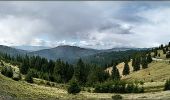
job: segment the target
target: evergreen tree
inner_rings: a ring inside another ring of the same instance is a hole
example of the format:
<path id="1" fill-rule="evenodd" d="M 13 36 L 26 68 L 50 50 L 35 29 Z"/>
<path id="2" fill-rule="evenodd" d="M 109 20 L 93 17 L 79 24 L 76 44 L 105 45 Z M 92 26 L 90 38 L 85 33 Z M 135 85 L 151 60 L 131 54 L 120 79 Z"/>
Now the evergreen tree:
<path id="1" fill-rule="evenodd" d="M 120 75 L 118 70 L 115 64 L 114 66 L 113 64 L 112 69 L 112 73 L 111 78 L 114 80 L 119 80 L 120 79 Z"/>
<path id="2" fill-rule="evenodd" d="M 133 70 L 136 71 L 140 70 L 140 58 L 136 58 L 134 63 Z"/>
<path id="3" fill-rule="evenodd" d="M 141 62 L 142 66 L 143 69 L 148 68 L 148 63 L 146 57 L 143 57 L 142 60 L 142 64 Z"/>
<path id="4" fill-rule="evenodd" d="M 128 62 L 125 62 L 124 68 L 123 71 L 123 75 L 127 75 L 131 72 L 130 71 L 129 67 Z"/>
<path id="5" fill-rule="evenodd" d="M 152 62 L 152 58 L 150 52 L 147 56 L 147 62 L 150 63 Z"/>
<path id="6" fill-rule="evenodd" d="M 81 59 L 79 59 L 76 65 L 74 72 L 74 76 L 75 80 L 76 80 L 82 85 L 86 83 L 87 78 L 87 74 L 86 70 L 85 65 Z"/>
<path id="7" fill-rule="evenodd" d="M 25 77 L 25 81 L 27 81 L 29 83 L 33 83 L 33 74 L 34 74 L 32 70 L 29 70 Z"/>
<path id="8" fill-rule="evenodd" d="M 164 48 L 163 50 L 163 54 L 166 54 L 166 50 Z"/>

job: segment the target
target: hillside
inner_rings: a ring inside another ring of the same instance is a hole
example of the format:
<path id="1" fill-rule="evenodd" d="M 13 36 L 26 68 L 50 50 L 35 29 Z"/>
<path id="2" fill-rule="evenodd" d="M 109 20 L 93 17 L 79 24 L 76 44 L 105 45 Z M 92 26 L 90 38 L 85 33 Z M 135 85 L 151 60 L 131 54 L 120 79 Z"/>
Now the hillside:
<path id="1" fill-rule="evenodd" d="M 28 54 L 34 55 L 38 55 L 42 57 L 44 57 L 48 59 L 53 59 L 53 60 L 61 58 L 60 59 L 67 61 L 72 61 L 81 57 L 92 55 L 97 53 L 101 52 L 101 51 L 93 49 L 87 49 L 74 46 L 69 46 L 65 45 L 67 46 L 60 46 L 50 49 L 46 49 L 38 51 L 32 52 L 31 52 Z"/>
<path id="2" fill-rule="evenodd" d="M 23 81 L 15 81 L 0 74 L 0 99 L 3 100 L 24 100 L 30 99 L 33 100 L 53 100 L 60 99 L 85 100 L 91 100 L 106 99 L 111 100 L 111 97 L 116 94 L 110 93 L 90 93 L 86 91 L 82 91 L 80 94 L 74 95 L 67 94 L 66 90 L 60 88 L 54 87 L 45 86 L 41 85 L 34 84 L 30 84 Z M 140 94 L 121 94 L 121 96 L 125 99 L 138 99 L 142 100 L 149 99 L 166 99 L 170 98 L 169 93 L 170 95 L 170 91 L 165 91 L 161 92 L 144 93 Z"/>
<path id="3" fill-rule="evenodd" d="M 24 50 L 17 49 L 10 47 L 2 45 L 0 45 L 0 53 L 5 53 L 9 54 L 13 56 L 19 55 L 23 55 L 29 52 L 26 51 Z"/>
<path id="4" fill-rule="evenodd" d="M 21 50 L 25 50 L 30 52 L 37 51 L 45 49 L 49 49 L 51 47 L 39 46 L 12 46 L 12 48 L 20 49 Z"/>
<path id="5" fill-rule="evenodd" d="M 123 79 L 132 81 L 136 81 L 135 80 L 148 82 L 155 81 L 153 82 L 162 81 L 160 82 L 167 80 L 165 79 L 169 79 L 170 77 L 170 63 L 166 61 L 152 61 L 154 62 L 150 63 L 147 69 L 142 69 L 136 72 L 131 73 L 131 74 L 124 77 Z"/>

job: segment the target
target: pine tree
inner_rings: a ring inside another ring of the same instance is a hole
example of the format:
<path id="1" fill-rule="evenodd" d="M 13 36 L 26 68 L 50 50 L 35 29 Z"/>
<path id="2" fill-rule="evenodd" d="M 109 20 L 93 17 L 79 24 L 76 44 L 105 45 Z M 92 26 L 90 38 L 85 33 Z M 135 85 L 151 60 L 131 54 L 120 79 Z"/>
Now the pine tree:
<path id="1" fill-rule="evenodd" d="M 140 70 L 140 58 L 136 58 L 134 63 L 133 70 L 133 71 L 137 71 Z"/>
<path id="2" fill-rule="evenodd" d="M 79 82 L 81 86 L 82 85 L 85 84 L 87 79 L 87 74 L 84 62 L 80 59 L 79 59 L 74 70 L 74 76 L 75 80 Z"/>
<path id="3" fill-rule="evenodd" d="M 152 58 L 150 52 L 147 56 L 147 62 L 150 63 L 152 62 Z"/>
<path id="4" fill-rule="evenodd" d="M 115 64 L 114 66 L 113 64 L 112 69 L 112 73 L 111 78 L 114 80 L 120 80 L 120 75 L 118 70 Z"/>
<path id="5" fill-rule="evenodd" d="M 123 75 L 127 75 L 131 72 L 130 71 L 129 67 L 128 62 L 125 62 L 124 68 L 123 71 Z"/>
<path id="6" fill-rule="evenodd" d="M 142 64 L 141 62 L 142 66 L 143 69 L 148 68 L 148 63 L 146 57 L 143 57 L 142 60 Z"/>

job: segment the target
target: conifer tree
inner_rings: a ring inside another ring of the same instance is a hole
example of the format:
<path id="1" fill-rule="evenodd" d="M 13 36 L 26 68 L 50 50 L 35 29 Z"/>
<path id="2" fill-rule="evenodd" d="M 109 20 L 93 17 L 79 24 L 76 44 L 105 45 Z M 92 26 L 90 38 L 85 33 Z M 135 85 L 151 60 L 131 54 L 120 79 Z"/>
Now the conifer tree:
<path id="1" fill-rule="evenodd" d="M 146 57 L 143 57 L 142 60 L 142 64 L 141 62 L 142 66 L 143 69 L 148 68 L 148 63 Z"/>
<path id="2" fill-rule="evenodd" d="M 152 62 L 152 58 L 150 52 L 147 56 L 147 62 L 150 63 Z"/>
<path id="3" fill-rule="evenodd" d="M 112 69 L 112 73 L 111 78 L 114 80 L 119 80 L 120 79 L 120 75 L 118 70 L 115 64 L 114 66 L 113 64 Z"/>
<path id="4" fill-rule="evenodd" d="M 129 67 L 128 62 L 125 62 L 124 68 L 123 71 L 123 75 L 127 75 L 131 72 L 130 71 Z"/>
<path id="5" fill-rule="evenodd" d="M 76 65 L 74 72 L 74 77 L 76 81 L 78 81 L 82 86 L 85 82 L 86 83 L 87 78 L 87 74 L 84 62 L 83 63 L 82 59 L 79 59 Z"/>
<path id="6" fill-rule="evenodd" d="M 136 58 L 134 63 L 133 70 L 133 71 L 137 71 L 140 70 L 140 58 Z"/>

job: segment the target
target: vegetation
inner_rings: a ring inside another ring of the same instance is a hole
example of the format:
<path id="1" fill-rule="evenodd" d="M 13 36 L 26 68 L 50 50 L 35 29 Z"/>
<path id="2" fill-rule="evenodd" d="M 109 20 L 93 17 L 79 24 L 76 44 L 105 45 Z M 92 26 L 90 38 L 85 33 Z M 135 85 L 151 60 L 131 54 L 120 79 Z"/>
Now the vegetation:
<path id="1" fill-rule="evenodd" d="M 68 86 L 68 90 L 67 90 L 69 94 L 76 94 L 80 92 L 81 90 L 81 89 L 77 82 L 73 81 L 75 82 L 71 82 L 69 88 Z"/>
<path id="2" fill-rule="evenodd" d="M 130 71 L 129 67 L 128 62 L 125 62 L 124 68 L 123 71 L 123 75 L 127 75 L 131 72 Z"/>
<path id="3" fill-rule="evenodd" d="M 6 76 L 11 78 L 12 76 L 13 78 L 13 71 L 11 67 L 12 66 L 3 66 L 3 69 L 2 67 L 1 73 Z"/>
<path id="4" fill-rule="evenodd" d="M 114 95 L 113 97 L 112 95 L 112 100 L 122 100 L 124 98 L 120 95 Z"/>
<path id="5" fill-rule="evenodd" d="M 143 87 L 139 87 L 136 83 L 135 85 L 132 83 L 128 83 L 121 81 L 114 81 L 112 82 L 108 82 L 96 85 L 94 92 L 101 93 L 143 93 L 144 92 L 144 88 Z"/>
<path id="6" fill-rule="evenodd" d="M 165 87 L 164 85 L 164 90 L 170 90 L 170 79 L 169 79 L 167 81 L 166 79 Z"/>

